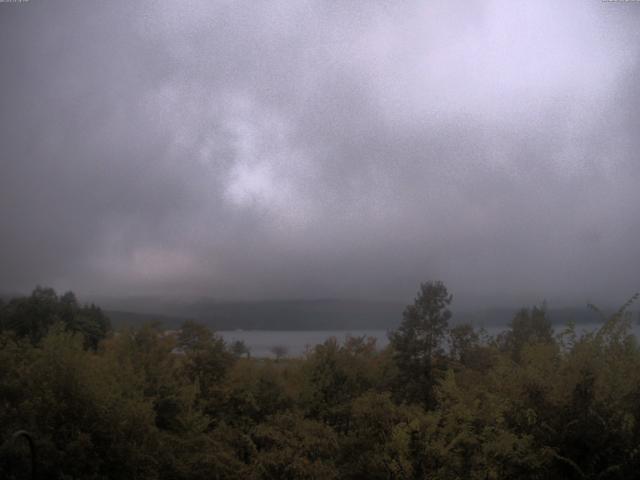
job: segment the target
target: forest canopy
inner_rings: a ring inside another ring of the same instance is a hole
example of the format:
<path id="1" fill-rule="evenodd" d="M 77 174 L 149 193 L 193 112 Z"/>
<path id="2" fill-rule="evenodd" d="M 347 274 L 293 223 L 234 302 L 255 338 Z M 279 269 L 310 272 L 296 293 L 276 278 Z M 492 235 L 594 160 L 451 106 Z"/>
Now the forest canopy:
<path id="1" fill-rule="evenodd" d="M 92 479 L 448 479 L 633 478 L 640 467 L 640 349 L 631 329 L 630 302 L 604 319 L 597 330 L 580 334 L 572 324 L 555 333 L 545 305 L 519 310 L 503 333 L 492 337 L 470 325 L 450 323 L 453 297 L 442 282 L 422 283 L 414 302 L 405 308 L 399 328 L 390 333 L 390 344 L 381 350 L 372 337 L 331 338 L 300 357 L 252 358 L 244 345 L 228 345 L 219 335 L 197 322 L 186 322 L 179 332 L 164 331 L 158 323 L 112 331 L 108 318 L 96 305 L 81 305 L 72 292 L 59 296 L 52 289 L 39 287 L 29 296 L 0 303 L 0 478 L 25 478 L 29 457 L 12 438 L 15 431 L 26 430 L 35 441 L 39 478 Z"/>

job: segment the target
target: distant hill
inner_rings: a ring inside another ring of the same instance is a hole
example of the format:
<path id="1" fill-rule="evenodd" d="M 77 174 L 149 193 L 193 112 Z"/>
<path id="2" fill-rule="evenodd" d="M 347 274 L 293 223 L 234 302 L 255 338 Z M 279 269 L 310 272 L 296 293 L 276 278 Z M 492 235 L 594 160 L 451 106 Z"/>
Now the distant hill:
<path id="1" fill-rule="evenodd" d="M 87 299 L 102 307 L 116 328 L 124 326 L 138 326 L 148 322 L 158 321 L 166 328 L 175 329 L 184 321 L 190 319 L 201 322 L 216 330 L 387 330 L 397 328 L 401 321 L 405 304 L 400 302 L 326 299 L 303 300 L 243 301 L 221 301 L 204 298 L 188 300 L 170 299 L 163 297 L 133 297 L 123 298 L 106 297 Z M 518 309 L 510 307 L 502 307 L 460 311 L 453 306 L 453 324 L 470 323 L 478 327 L 505 326 L 509 323 Z M 549 308 L 550 320 L 556 325 L 564 325 L 571 321 L 581 324 L 600 322 L 600 317 L 585 306 L 573 307 Z M 0 294 L 0 298 L 6 300 L 17 295 Z M 640 321 L 640 317 L 637 311 L 633 314 L 634 321 Z M 611 308 L 604 313 L 612 313 Z"/>
<path id="2" fill-rule="evenodd" d="M 470 323 L 477 326 L 505 326 L 511 321 L 515 314 L 520 309 L 516 308 L 491 308 L 473 311 L 454 312 L 453 319 L 453 323 Z M 591 324 L 601 322 L 601 317 L 595 312 L 585 306 L 583 307 L 571 307 L 549 308 L 548 312 L 551 322 L 555 325 L 565 325 L 571 321 L 577 324 Z M 604 310 L 605 315 L 613 314 L 613 309 Z M 632 316 L 635 318 L 639 317 L 636 311 Z"/>
<path id="3" fill-rule="evenodd" d="M 113 328 L 120 328 L 128 326 L 133 327 L 139 326 L 148 323 L 159 322 L 165 329 L 176 329 L 187 319 L 185 318 L 168 316 L 159 314 L 129 312 L 113 310 L 104 310 L 104 313 L 110 318 Z"/>
<path id="4" fill-rule="evenodd" d="M 394 328 L 399 324 L 404 306 L 398 303 L 388 302 L 373 302 L 349 300 L 316 300 L 304 301 L 295 301 L 213 302 L 205 301 L 158 306 L 163 314 L 151 313 L 146 305 L 143 311 L 136 312 L 106 309 L 115 326 L 136 325 L 149 321 L 158 320 L 168 327 L 173 328 L 186 319 L 192 319 L 203 323 L 216 330 L 318 330 L 383 329 Z"/>
<path id="5" fill-rule="evenodd" d="M 203 323 L 216 330 L 385 330 L 398 328 L 405 305 L 397 302 L 384 302 L 349 300 L 297 300 L 295 301 L 268 301 L 230 302 L 204 301 L 172 303 L 160 303 L 157 307 L 162 314 L 151 313 L 149 304 L 141 311 L 106 310 L 115 326 L 130 325 L 138 325 L 150 321 L 159 321 L 168 328 L 177 328 L 185 319 L 192 319 Z M 457 311 L 453 309 L 452 324 L 469 323 L 479 327 L 505 326 L 509 323 L 518 309 L 514 308 L 493 308 L 473 311 Z M 601 317 L 584 306 L 549 309 L 550 320 L 556 325 L 565 325 L 570 321 L 580 324 L 598 323 Z M 634 313 L 634 318 L 638 318 L 638 314 Z"/>

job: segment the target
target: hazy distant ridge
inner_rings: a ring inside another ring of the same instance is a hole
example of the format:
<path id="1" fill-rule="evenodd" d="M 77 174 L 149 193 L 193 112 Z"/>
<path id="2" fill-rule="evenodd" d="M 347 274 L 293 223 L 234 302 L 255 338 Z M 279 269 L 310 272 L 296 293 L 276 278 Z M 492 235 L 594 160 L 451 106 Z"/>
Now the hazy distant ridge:
<path id="1" fill-rule="evenodd" d="M 217 330 L 333 330 L 366 329 L 393 329 L 399 325 L 404 307 L 403 303 L 350 300 L 304 300 L 286 301 L 219 302 L 215 301 L 179 302 L 157 303 L 155 310 L 153 304 L 130 302 L 118 308 L 107 306 L 107 312 L 115 326 L 130 325 L 139 325 L 146 322 L 157 320 L 168 328 L 174 328 L 187 319 L 198 320 Z M 485 326 L 506 325 L 512 318 L 517 309 L 504 307 L 485 309 L 469 312 L 454 311 L 453 323 L 471 323 L 477 326 Z M 563 325 L 570 321 L 578 323 L 593 323 L 599 321 L 599 317 L 593 312 L 585 307 L 550 308 L 550 320 L 557 325 Z"/>

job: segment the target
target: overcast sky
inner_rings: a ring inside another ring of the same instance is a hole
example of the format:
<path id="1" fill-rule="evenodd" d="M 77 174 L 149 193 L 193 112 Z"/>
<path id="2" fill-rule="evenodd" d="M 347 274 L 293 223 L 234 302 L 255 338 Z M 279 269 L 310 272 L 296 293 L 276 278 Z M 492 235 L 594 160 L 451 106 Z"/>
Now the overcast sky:
<path id="1" fill-rule="evenodd" d="M 48 1 L 32 0 L 26 3 L 0 3 L 0 291 L 27 291 L 38 283 L 89 294 L 200 295 L 229 299 L 316 298 L 410 299 L 422 280 L 443 279 L 461 302 L 532 302 L 544 298 L 565 302 L 627 297 L 640 288 L 640 3 L 614 3 L 597 0 L 403 1 Z"/>

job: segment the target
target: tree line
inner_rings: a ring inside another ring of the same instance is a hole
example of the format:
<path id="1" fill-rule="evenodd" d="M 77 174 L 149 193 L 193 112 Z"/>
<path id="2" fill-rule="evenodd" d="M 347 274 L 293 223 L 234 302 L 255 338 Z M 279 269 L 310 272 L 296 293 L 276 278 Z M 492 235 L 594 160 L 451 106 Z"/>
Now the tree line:
<path id="1" fill-rule="evenodd" d="M 450 325 L 452 296 L 442 282 L 422 283 L 414 302 L 405 308 L 399 328 L 390 333 L 390 345 L 380 350 L 372 337 L 331 338 L 298 358 L 252 359 L 241 345 L 227 345 L 221 337 L 197 322 L 185 322 L 177 335 L 170 335 L 156 323 L 113 331 L 105 314 L 95 305 L 80 305 L 72 292 L 59 296 L 52 289 L 36 288 L 31 296 L 0 303 L 0 478 L 20 478 L 28 470 L 27 455 L 11 437 L 15 431 L 28 430 L 36 443 L 38 475 L 42 478 L 71 479 L 497 479 L 621 479 L 634 478 L 640 470 L 640 349 L 631 330 L 630 300 L 592 332 L 577 333 L 574 324 L 554 333 L 545 305 L 519 310 L 503 333 L 492 337 L 470 325 Z"/>

